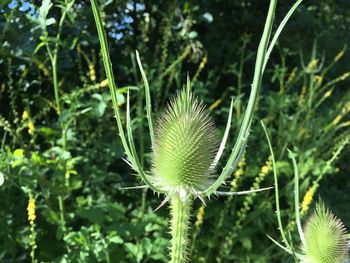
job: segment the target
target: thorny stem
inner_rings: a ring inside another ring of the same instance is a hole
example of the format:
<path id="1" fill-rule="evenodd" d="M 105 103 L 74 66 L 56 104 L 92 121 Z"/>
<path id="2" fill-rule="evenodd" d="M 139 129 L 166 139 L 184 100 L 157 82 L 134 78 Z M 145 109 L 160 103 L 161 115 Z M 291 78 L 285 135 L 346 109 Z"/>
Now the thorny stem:
<path id="1" fill-rule="evenodd" d="M 248 104 L 238 136 L 237 140 L 228 161 L 221 174 L 214 184 L 203 193 L 208 196 L 216 192 L 216 191 L 223 183 L 234 170 L 236 165 L 237 165 L 243 154 L 247 141 L 250 130 L 251 123 L 252 121 L 261 84 L 263 75 L 265 62 L 268 43 L 270 38 L 275 11 L 277 4 L 277 0 L 271 0 L 265 25 L 263 33 L 258 49 L 252 86 Z"/>
<path id="2" fill-rule="evenodd" d="M 97 0 L 90 0 L 98 34 L 101 47 L 101 51 L 105 70 L 112 99 L 113 106 L 115 117 L 117 124 L 120 138 L 124 149 L 127 156 L 133 167 L 142 178 L 146 185 L 154 191 L 157 192 L 162 193 L 163 191 L 159 189 L 152 184 L 143 170 L 139 161 L 137 155 L 133 154 L 134 146 L 133 144 L 128 144 L 122 123 L 121 118 L 117 96 L 117 86 L 116 86 L 113 72 L 112 65 L 110 58 L 106 34 L 102 22 L 102 20 Z M 131 140 L 130 135 L 128 140 Z M 132 129 L 128 126 L 129 130 Z"/>
<path id="3" fill-rule="evenodd" d="M 170 256 L 171 258 L 170 263 L 183 263 L 187 262 L 188 256 L 188 234 L 190 213 L 191 208 L 192 200 L 188 200 L 185 202 L 182 201 L 180 197 L 176 193 L 171 199 L 170 206 L 171 204 L 171 233 L 172 237 L 170 250 Z"/>

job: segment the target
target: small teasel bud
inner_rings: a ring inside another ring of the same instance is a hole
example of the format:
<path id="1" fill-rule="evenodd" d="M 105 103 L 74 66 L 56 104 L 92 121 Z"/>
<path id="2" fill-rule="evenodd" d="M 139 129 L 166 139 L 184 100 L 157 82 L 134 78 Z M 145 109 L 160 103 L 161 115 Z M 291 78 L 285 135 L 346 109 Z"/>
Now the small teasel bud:
<path id="1" fill-rule="evenodd" d="M 315 211 L 306 223 L 304 231 L 305 239 L 303 246 L 304 255 L 303 258 L 303 262 L 308 263 L 344 263 L 348 258 L 348 250 L 346 234 L 346 230 L 342 222 L 331 212 L 326 208 L 322 202 L 319 202 L 316 207 Z"/>
<path id="2" fill-rule="evenodd" d="M 196 195 L 197 193 L 206 189 L 212 184 L 213 180 L 214 169 L 211 165 L 215 155 L 216 144 L 214 122 L 205 109 L 204 105 L 195 98 L 192 94 L 185 90 L 183 90 L 172 100 L 163 114 L 158 120 L 153 148 L 153 155 L 152 160 L 153 168 L 152 170 L 154 183 L 165 191 L 170 194 L 178 193 L 182 200 L 186 200 L 189 195 Z"/>

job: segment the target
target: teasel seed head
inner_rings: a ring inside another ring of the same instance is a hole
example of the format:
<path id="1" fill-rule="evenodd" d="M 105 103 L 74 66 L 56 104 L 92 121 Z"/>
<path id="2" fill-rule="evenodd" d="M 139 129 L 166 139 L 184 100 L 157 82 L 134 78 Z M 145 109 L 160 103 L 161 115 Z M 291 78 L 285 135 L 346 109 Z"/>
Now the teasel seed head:
<path id="1" fill-rule="evenodd" d="M 319 202 L 316 207 L 315 211 L 306 223 L 304 231 L 305 241 L 303 245 L 304 257 L 303 263 L 344 263 L 348 258 L 348 250 L 346 234 L 346 230 L 342 222 L 333 213 L 326 209 L 323 203 Z"/>
<path id="2" fill-rule="evenodd" d="M 195 98 L 190 92 L 183 90 L 176 97 L 172 99 L 167 108 L 158 120 L 153 148 L 152 165 L 152 178 L 155 185 L 170 195 L 177 193 L 185 201 L 190 195 L 196 195 L 200 192 L 205 190 L 213 183 L 214 169 L 211 164 L 215 156 L 215 151 L 217 147 L 217 142 L 215 136 L 215 131 L 214 122 L 205 109 L 204 105 Z"/>

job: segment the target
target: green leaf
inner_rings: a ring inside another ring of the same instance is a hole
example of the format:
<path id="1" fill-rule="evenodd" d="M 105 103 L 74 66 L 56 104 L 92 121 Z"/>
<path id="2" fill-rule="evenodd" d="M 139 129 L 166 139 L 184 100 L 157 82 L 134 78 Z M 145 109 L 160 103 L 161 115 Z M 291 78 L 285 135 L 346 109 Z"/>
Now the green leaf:
<path id="1" fill-rule="evenodd" d="M 54 18 L 50 18 L 46 20 L 46 26 L 49 26 L 56 23 L 56 20 Z"/>
<path id="2" fill-rule="evenodd" d="M 113 236 L 115 237 L 110 237 L 109 240 L 111 243 L 120 244 L 121 244 L 123 243 L 123 239 L 118 236 Z"/>
<path id="3" fill-rule="evenodd" d="M 90 221 L 99 225 L 102 225 L 104 221 L 104 214 L 101 208 L 95 207 L 91 207 L 77 212 L 80 216 Z"/>
<path id="4" fill-rule="evenodd" d="M 125 246 L 126 249 L 136 261 L 137 262 L 141 262 L 142 258 L 143 258 L 143 254 L 144 254 L 141 246 L 130 243 L 126 243 Z"/>
<path id="5" fill-rule="evenodd" d="M 39 9 L 39 13 L 41 17 L 46 18 L 47 15 L 53 4 L 52 4 L 50 0 L 43 0 L 41 7 Z"/>
<path id="6" fill-rule="evenodd" d="M 24 150 L 22 149 L 16 149 L 13 153 L 14 157 L 17 158 L 23 158 L 24 156 Z"/>
<path id="7" fill-rule="evenodd" d="M 34 51 L 33 55 L 34 54 L 35 54 L 44 46 L 45 46 L 46 43 L 44 42 L 40 42 L 42 43 L 39 43 Z"/>

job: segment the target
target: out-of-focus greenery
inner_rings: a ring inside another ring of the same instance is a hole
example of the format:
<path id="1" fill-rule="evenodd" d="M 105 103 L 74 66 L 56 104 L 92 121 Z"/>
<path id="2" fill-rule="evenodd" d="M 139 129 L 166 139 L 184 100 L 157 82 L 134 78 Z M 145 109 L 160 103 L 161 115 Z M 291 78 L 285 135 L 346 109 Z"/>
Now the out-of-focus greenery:
<path id="1" fill-rule="evenodd" d="M 49 1 L 2 1 L 0 11 L 0 262 L 27 262 L 33 259 L 39 262 L 167 262 L 168 222 L 166 207 L 153 212 L 163 199 L 144 190 L 123 190 L 122 187 L 139 185 L 140 181 L 122 159 L 124 155 L 115 124 L 100 54 L 97 34 L 89 1 L 54 1 L 51 7 Z M 350 135 L 350 64 L 348 48 L 350 33 L 350 3 L 345 0 L 305 1 L 297 11 L 286 28 L 268 66 L 245 158 L 226 186 L 234 190 L 256 189 L 273 185 L 270 156 L 266 140 L 258 120 L 263 120 L 270 132 L 280 177 L 282 218 L 293 239 L 298 243 L 293 214 L 293 170 L 287 155 L 287 148 L 296 153 L 300 172 L 302 220 L 306 219 L 315 199 L 320 195 L 346 226 L 350 228 L 350 211 L 348 207 L 348 190 L 350 186 L 349 148 L 346 143 Z M 144 167 L 149 170 L 150 145 L 144 110 L 142 84 L 133 51 L 139 50 L 150 83 L 155 111 L 159 114 L 170 96 L 185 83 L 187 71 L 199 97 L 208 105 L 216 121 L 219 136 L 223 134 L 230 98 L 235 98 L 235 119 L 229 141 L 232 145 L 247 101 L 249 91 L 256 47 L 262 30 L 268 1 L 99 1 L 102 7 L 119 94 L 119 102 L 123 112 L 127 88 L 131 89 L 134 134 Z M 205 207 L 199 201 L 195 203 L 196 216 L 193 220 L 191 254 L 194 262 L 292 262 L 267 238 L 266 233 L 279 240 L 275 215 L 274 192 L 270 191 L 246 196 L 221 198 Z M 48 52 L 57 52 L 57 81 L 60 112 L 55 101 L 53 64 Z M 294 1 L 281 1 L 277 13 L 277 21 L 282 18 Z M 342 146 L 342 152 L 332 159 L 333 153 Z"/>

